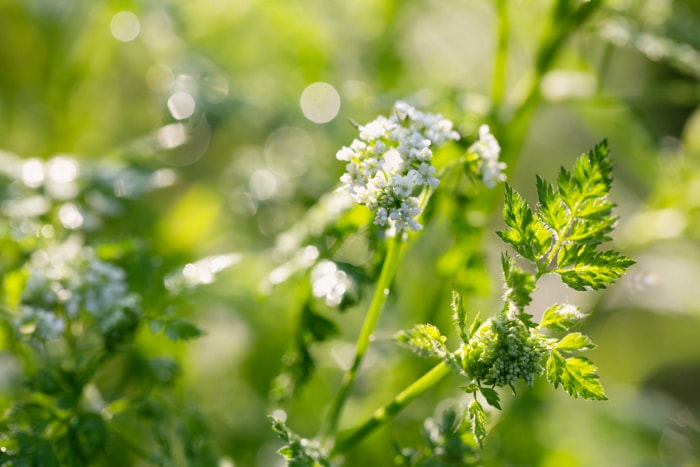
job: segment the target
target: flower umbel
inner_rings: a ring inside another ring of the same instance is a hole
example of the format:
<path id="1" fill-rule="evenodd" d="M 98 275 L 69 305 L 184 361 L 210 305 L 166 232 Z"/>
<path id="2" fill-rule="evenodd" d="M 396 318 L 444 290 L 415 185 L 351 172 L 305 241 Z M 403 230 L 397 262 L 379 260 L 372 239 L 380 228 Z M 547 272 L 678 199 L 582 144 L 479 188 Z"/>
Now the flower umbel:
<path id="1" fill-rule="evenodd" d="M 424 113 L 404 102 L 399 101 L 394 106 L 392 114 L 388 117 L 380 116 L 373 121 L 359 127 L 359 139 L 355 139 L 350 146 L 341 148 L 336 156 L 339 160 L 347 162 L 346 171 L 340 180 L 356 202 L 365 205 L 375 212 L 374 224 L 395 229 L 399 233 L 407 230 L 418 231 L 423 226 L 415 220 L 422 210 L 419 197 L 422 190 L 437 187 L 439 180 L 435 177 L 436 171 L 431 163 L 433 155 L 432 148 L 447 140 L 457 140 L 460 136 L 453 129 L 453 123 L 438 114 Z"/>

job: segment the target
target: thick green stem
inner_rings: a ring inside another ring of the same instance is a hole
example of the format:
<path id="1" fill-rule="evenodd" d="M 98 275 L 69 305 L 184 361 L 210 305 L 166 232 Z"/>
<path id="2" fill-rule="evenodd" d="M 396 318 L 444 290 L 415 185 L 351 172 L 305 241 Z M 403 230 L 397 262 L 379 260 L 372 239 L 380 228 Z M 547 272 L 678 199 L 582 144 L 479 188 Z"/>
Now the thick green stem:
<path id="1" fill-rule="evenodd" d="M 344 453 L 377 429 L 384 425 L 414 400 L 420 396 L 439 382 L 452 371 L 444 360 L 427 373 L 398 394 L 390 403 L 376 410 L 370 419 L 352 431 L 348 436 L 341 439 L 335 445 L 331 451 L 331 456 L 338 455 Z"/>
<path id="2" fill-rule="evenodd" d="M 335 435 L 342 410 L 352 388 L 362 361 L 368 349 L 370 341 L 385 302 L 389 293 L 389 288 L 394 277 L 404 249 L 404 243 L 400 235 L 390 240 L 387 252 L 371 303 L 356 344 L 355 358 L 352 365 L 346 372 L 341 383 L 341 387 L 333 400 L 329 409 L 323 433 L 324 437 L 329 438 Z"/>

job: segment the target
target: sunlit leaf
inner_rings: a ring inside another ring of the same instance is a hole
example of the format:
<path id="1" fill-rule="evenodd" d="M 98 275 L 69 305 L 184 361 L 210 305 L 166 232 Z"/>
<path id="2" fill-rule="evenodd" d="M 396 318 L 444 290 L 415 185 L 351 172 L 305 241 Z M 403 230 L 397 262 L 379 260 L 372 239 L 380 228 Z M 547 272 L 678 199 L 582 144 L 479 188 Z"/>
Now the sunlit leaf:
<path id="1" fill-rule="evenodd" d="M 468 410 L 469 415 L 472 425 L 472 432 L 480 447 L 482 447 L 487 434 L 487 423 L 486 414 L 483 408 L 479 402 L 474 400 L 469 403 Z"/>
<path id="2" fill-rule="evenodd" d="M 423 357 L 444 357 L 447 351 L 445 345 L 446 337 L 442 335 L 438 328 L 431 324 L 419 324 L 408 330 L 399 331 L 396 335 L 396 339 L 417 354 Z"/>
<path id="3" fill-rule="evenodd" d="M 541 327 L 559 331 L 567 331 L 584 320 L 587 315 L 581 313 L 578 307 L 568 304 L 556 304 L 545 311 L 540 323 Z"/>
<path id="4" fill-rule="evenodd" d="M 535 261 L 536 255 L 532 244 L 535 237 L 534 226 L 534 217 L 531 209 L 519 193 L 512 189 L 510 185 L 506 183 L 506 189 L 504 209 L 503 213 L 505 222 L 508 227 L 506 230 L 497 232 L 501 239 L 512 246 L 520 255 L 529 260 Z"/>
<path id="5" fill-rule="evenodd" d="M 562 281 L 570 287 L 577 290 L 585 290 L 587 286 L 595 290 L 605 288 L 618 280 L 635 261 L 614 251 L 595 252 L 595 246 L 589 245 L 577 246 L 562 248 L 563 254 L 559 254 L 559 267 L 553 271 L 560 275 Z"/>
<path id="6" fill-rule="evenodd" d="M 586 336 L 578 332 L 566 335 L 554 345 L 554 348 L 560 351 L 568 352 L 580 350 L 589 350 L 594 348 L 595 344 Z"/>
<path id="7" fill-rule="evenodd" d="M 560 384 L 570 395 L 576 398 L 581 397 L 585 399 L 600 400 L 606 400 L 607 398 L 600 382 L 596 366 L 587 359 L 583 357 L 573 357 L 565 358 L 558 350 L 553 349 L 547 361 L 546 368 L 547 379 L 554 384 L 555 388 Z"/>

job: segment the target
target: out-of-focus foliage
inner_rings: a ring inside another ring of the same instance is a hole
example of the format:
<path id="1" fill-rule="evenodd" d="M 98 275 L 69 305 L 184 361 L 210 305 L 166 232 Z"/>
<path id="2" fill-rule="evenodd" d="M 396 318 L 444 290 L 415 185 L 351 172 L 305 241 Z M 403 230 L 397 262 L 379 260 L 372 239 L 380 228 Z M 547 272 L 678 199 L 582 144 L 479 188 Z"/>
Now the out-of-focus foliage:
<path id="1" fill-rule="evenodd" d="M 40 463 L 56 452 L 65 464 L 129 465 L 134 463 L 255 466 L 280 465 L 280 444 L 265 415 L 286 413 L 300 440 L 318 430 L 324 402 L 330 400 L 347 365 L 385 248 L 369 213 L 333 194 L 344 165 L 333 156 L 356 132 L 348 120 L 367 122 L 402 98 L 453 120 L 466 141 L 475 141 L 480 123 L 487 121 L 508 156 L 508 181 L 533 205 L 538 199 L 533 177 L 555 180 L 559 168 L 606 136 L 614 157 L 614 199 L 620 219 L 613 247 L 638 261 L 616 287 L 584 296 L 543 278 L 526 309 L 539 319 L 553 301 L 579 304 L 592 311 L 584 330 L 599 347 L 592 352 L 609 401 L 587 404 L 540 384 L 500 401 L 504 412 L 492 419 L 482 458 L 487 465 L 698 465 L 700 401 L 700 307 L 696 290 L 700 267 L 700 8 L 695 0 L 377 1 L 124 1 L 31 0 L 0 2 L 0 269 L 2 284 L 0 347 L 1 454 L 24 452 Z M 465 174 L 447 169 L 422 221 L 426 228 L 407 251 L 341 427 L 355 426 L 427 370 L 422 361 L 398 349 L 391 337 L 396 330 L 424 321 L 448 330 L 450 289 L 462 292 L 470 310 L 499 309 L 498 253 L 502 192 L 485 197 L 464 182 Z M 346 456 L 346 465 L 407 465 L 416 460 L 447 466 L 446 453 L 470 457 L 460 416 L 445 409 L 465 402 L 454 395 L 455 378 L 438 386 Z M 560 37 L 548 19 L 586 4 L 595 6 L 551 56 L 539 49 L 543 37 Z M 438 171 L 446 167 L 458 149 L 446 148 L 434 156 Z M 499 43 L 499 26 L 507 28 L 508 43 Z M 421 451 L 395 450 L 393 445 L 425 447 Z M 493 76 L 505 56 L 504 76 Z"/>

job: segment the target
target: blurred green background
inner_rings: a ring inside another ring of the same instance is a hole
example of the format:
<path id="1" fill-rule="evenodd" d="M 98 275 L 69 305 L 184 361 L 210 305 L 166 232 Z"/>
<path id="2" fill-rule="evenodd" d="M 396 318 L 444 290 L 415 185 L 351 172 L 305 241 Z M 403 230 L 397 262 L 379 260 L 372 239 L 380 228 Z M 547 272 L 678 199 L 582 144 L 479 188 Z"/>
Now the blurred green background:
<path id="1" fill-rule="evenodd" d="M 477 125 L 488 120 L 506 139 L 510 121 L 532 79 L 537 46 L 547 31 L 551 0 L 507 0 L 509 41 L 503 98 L 494 103 L 492 90 L 499 18 L 494 2 L 449 0 L 406 1 L 234 0 L 165 1 L 1 0 L 0 5 L 0 149 L 27 158 L 47 159 L 63 153 L 86 163 L 129 164 L 174 171 L 176 184 L 148 194 L 109 226 L 113 237 L 143 236 L 175 264 L 214 254 L 239 253 L 243 259 L 191 302 L 190 317 L 207 335 L 176 348 L 185 365 L 178 393 L 183 404 L 202 411 L 224 466 L 279 466 L 278 446 L 265 415 L 284 409 L 291 427 L 312 436 L 340 378 L 339 364 L 352 348 L 370 291 L 365 289 L 359 305 L 343 313 L 327 312 L 341 326 L 340 338 L 312 347 L 318 372 L 291 402 L 271 403 L 268 394 L 294 332 L 305 294 L 295 281 L 266 288 L 268 274 L 287 259 L 280 251 L 278 236 L 292 227 L 322 195 L 335 189 L 344 167 L 333 155 L 355 136 L 350 120 L 362 123 L 386 113 L 397 98 L 452 119 L 462 134 L 473 139 Z M 532 309 L 567 299 L 594 311 L 586 330 L 599 347 L 592 353 L 610 400 L 602 403 L 576 401 L 542 384 L 507 402 L 484 451 L 488 465 L 549 466 L 700 466 L 700 95 L 700 4 L 695 0 L 608 0 L 565 44 L 540 82 L 541 99 L 524 121 L 523 145 L 513 144 L 510 184 L 533 200 L 535 173 L 550 178 L 603 138 L 608 138 L 615 166 L 613 196 L 620 218 L 615 247 L 639 261 L 615 288 L 583 296 L 546 280 L 538 291 Z M 427 320 L 448 325 L 450 279 L 439 259 L 450 247 L 439 229 L 427 229 L 406 257 L 397 279 L 395 299 L 390 301 L 342 426 L 353 426 L 427 369 L 429 364 L 396 347 L 389 337 L 396 329 Z M 392 440 L 404 447 L 421 444 L 420 422 L 460 396 L 457 377 L 445 381 L 348 456 L 347 465 L 392 465 Z M 473 304 L 487 310 L 500 296 L 496 264 L 503 247 L 497 240 L 498 214 L 484 221 L 487 266 L 493 285 L 480 276 L 473 278 Z M 369 254 L 352 258 L 358 267 L 369 260 Z"/>

